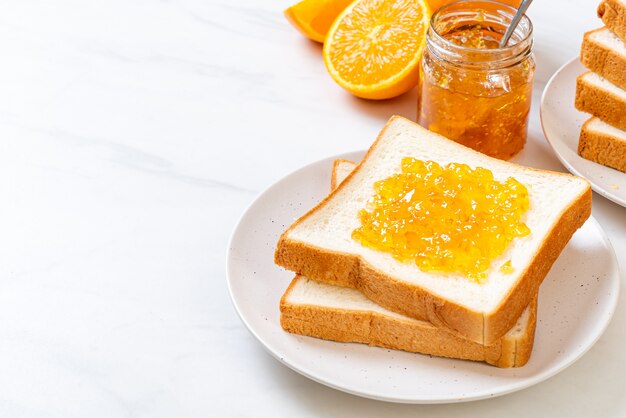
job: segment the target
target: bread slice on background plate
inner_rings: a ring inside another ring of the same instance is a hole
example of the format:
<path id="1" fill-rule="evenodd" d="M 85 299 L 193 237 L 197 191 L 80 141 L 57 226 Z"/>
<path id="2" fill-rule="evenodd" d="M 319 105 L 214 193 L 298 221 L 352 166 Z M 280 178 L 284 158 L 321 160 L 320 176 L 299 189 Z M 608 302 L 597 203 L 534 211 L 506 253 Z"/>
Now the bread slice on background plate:
<path id="1" fill-rule="evenodd" d="M 500 367 L 521 367 L 529 360 L 533 347 L 536 324 L 537 298 L 526 308 L 512 329 L 494 344 L 487 346 L 458 337 L 443 329 L 438 328 L 427 322 L 413 319 L 384 309 L 368 299 L 357 290 L 326 284 L 296 275 L 280 301 L 281 325 L 287 332 L 339 342 L 353 342 L 417 353 L 467 360 L 481 361 Z M 357 164 L 346 160 L 335 160 L 333 167 L 331 181 L 331 190 L 344 180 Z"/>
<path id="2" fill-rule="evenodd" d="M 528 168 L 489 157 L 433 133 L 402 117 L 394 116 L 386 125 L 359 165 L 334 191 L 284 232 L 277 245 L 275 260 L 277 264 L 309 278 L 331 284 L 358 289 L 369 299 L 389 310 L 420 320 L 425 320 L 436 326 L 483 345 L 491 345 L 510 330 L 538 292 L 539 287 L 553 263 L 573 234 L 591 214 L 591 189 L 585 180 L 570 175 Z M 361 225 L 357 214 L 373 194 L 373 183 L 400 171 L 400 164 L 403 157 L 431 160 L 443 165 L 454 162 L 483 167 L 492 171 L 495 179 L 503 181 L 512 176 L 528 187 L 530 206 L 524 223 L 533 231 L 528 236 L 515 239 L 503 255 L 493 262 L 486 283 L 480 284 L 467 279 L 463 274 L 424 273 L 415 264 L 398 261 L 389 254 L 365 247 L 351 238 L 352 231 Z M 506 260 L 511 260 L 514 272 L 507 274 L 497 269 Z"/>
<path id="3" fill-rule="evenodd" d="M 596 117 L 592 117 L 583 124 L 579 141 L 578 152 L 581 157 L 621 171 L 626 173 L 626 132 L 605 123 Z"/>
<path id="4" fill-rule="evenodd" d="M 618 37 L 607 28 L 602 28 L 585 33 L 581 49 L 580 59 L 582 64 L 587 68 L 605 78 L 610 82 L 622 89 L 626 89 L 626 43 Z"/>
<path id="5" fill-rule="evenodd" d="M 593 115 L 605 122 L 619 129 L 626 130 L 626 91 L 617 86 L 598 74 L 593 72 L 587 72 L 577 77 L 575 105 L 576 109 Z"/>
<path id="6" fill-rule="evenodd" d="M 603 0 L 599 5 L 597 11 L 598 15 L 606 26 L 626 43 L 626 0 Z"/>

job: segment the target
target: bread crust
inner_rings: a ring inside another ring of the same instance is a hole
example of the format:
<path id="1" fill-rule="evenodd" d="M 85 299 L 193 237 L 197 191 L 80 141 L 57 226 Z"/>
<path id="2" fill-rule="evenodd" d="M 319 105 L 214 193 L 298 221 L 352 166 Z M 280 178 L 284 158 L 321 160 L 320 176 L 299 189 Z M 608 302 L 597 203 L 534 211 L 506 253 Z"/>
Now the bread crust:
<path id="1" fill-rule="evenodd" d="M 605 28 L 601 28 L 585 33 L 581 49 L 580 59 L 583 65 L 592 71 L 597 73 L 622 89 L 626 89 L 626 71 L 623 70 L 626 68 L 626 56 L 622 55 L 592 39 L 593 34 L 606 30 Z"/>
<path id="2" fill-rule="evenodd" d="M 584 158 L 621 171 L 626 173 L 626 142 L 606 134 L 588 129 L 588 126 L 594 118 L 591 118 L 583 124 L 580 135 L 578 149 L 579 155 Z"/>
<path id="3" fill-rule="evenodd" d="M 626 42 L 626 7 L 618 0 L 604 0 L 599 5 L 597 11 L 598 16 L 609 29 L 619 37 Z"/>
<path id="4" fill-rule="evenodd" d="M 488 347 L 462 338 L 425 322 L 418 322 L 394 317 L 376 312 L 361 310 L 350 310 L 311 305 L 293 304 L 288 301 L 288 297 L 298 278 L 292 282 L 280 301 L 281 325 L 286 332 L 340 342 L 356 342 L 381 347 L 450 358 L 480 361 L 499 367 L 522 367 L 529 359 L 532 351 L 536 322 L 537 299 L 533 299 L 530 306 L 530 315 L 525 333 L 520 338 L 505 336 Z"/>
<path id="5" fill-rule="evenodd" d="M 340 172 L 339 167 L 344 164 L 357 165 L 350 160 L 342 159 L 337 159 L 333 161 L 333 166 L 331 174 L 331 190 L 334 190 L 345 177 L 340 177 Z"/>
<path id="6" fill-rule="evenodd" d="M 575 105 L 576 109 L 593 115 L 607 123 L 622 130 L 626 130 L 626 100 L 608 91 L 599 88 L 585 80 L 587 72 L 577 77 Z"/>
<path id="7" fill-rule="evenodd" d="M 335 285 L 356 288 L 371 300 L 388 309 L 419 320 L 425 320 L 440 328 L 444 328 L 456 335 L 483 345 L 492 345 L 507 332 L 538 292 L 539 287 L 554 262 L 573 234 L 591 214 L 591 190 L 588 184 L 584 192 L 566 208 L 548 234 L 539 252 L 495 310 L 487 314 L 476 311 L 434 294 L 419 286 L 399 280 L 375 269 L 358 255 L 335 252 L 297 241 L 289 238 L 290 231 L 328 202 L 336 192 L 346 186 L 362 166 L 361 162 L 336 189 L 283 233 L 278 242 L 275 254 L 275 263 L 309 278 Z M 362 161 L 367 160 L 388 128 L 398 116 L 393 116 L 385 126 L 376 141 L 369 149 Z M 527 168 L 532 171 L 544 172 L 537 169 Z"/>
<path id="8" fill-rule="evenodd" d="M 530 308 L 530 314 L 528 326 L 528 333 L 522 338 L 518 338 L 514 339 L 515 347 L 514 351 L 515 355 L 511 362 L 512 366 L 510 367 L 523 367 L 529 360 L 533 351 L 536 329 L 538 305 L 538 294 L 531 303 Z M 509 337 L 504 337 L 508 344 L 512 344 L 513 342 Z"/>

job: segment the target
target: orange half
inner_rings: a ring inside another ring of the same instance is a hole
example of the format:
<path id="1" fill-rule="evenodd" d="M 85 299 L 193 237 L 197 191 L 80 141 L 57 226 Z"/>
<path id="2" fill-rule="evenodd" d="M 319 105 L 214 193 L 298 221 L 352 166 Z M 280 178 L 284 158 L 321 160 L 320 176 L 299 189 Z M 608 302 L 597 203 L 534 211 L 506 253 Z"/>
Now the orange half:
<path id="1" fill-rule="evenodd" d="M 409 90 L 418 83 L 418 66 L 424 48 L 431 10 L 425 0 L 357 0 L 345 9 L 334 22 L 327 35 L 323 50 L 324 62 L 332 78 L 341 86 L 356 96 L 371 99 L 385 99 L 397 96 Z"/>

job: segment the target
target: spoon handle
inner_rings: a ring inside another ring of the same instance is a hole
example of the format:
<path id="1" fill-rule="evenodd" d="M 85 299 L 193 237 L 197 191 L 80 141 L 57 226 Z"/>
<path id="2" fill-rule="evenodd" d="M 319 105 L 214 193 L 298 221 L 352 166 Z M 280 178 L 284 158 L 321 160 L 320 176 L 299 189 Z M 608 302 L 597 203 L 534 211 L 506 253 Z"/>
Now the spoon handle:
<path id="1" fill-rule="evenodd" d="M 522 0 L 520 5 L 512 20 L 500 42 L 499 47 L 504 48 L 507 44 L 518 24 L 521 19 L 529 7 L 533 0 Z"/>

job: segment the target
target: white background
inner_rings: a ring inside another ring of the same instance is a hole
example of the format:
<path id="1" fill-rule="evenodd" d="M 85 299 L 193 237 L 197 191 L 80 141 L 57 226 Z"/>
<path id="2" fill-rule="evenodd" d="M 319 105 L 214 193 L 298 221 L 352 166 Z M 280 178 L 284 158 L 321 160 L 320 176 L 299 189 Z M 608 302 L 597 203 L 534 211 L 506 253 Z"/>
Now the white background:
<path id="1" fill-rule="evenodd" d="M 435 406 L 394 405 L 346 395 L 303 378 L 270 357 L 241 324 L 229 300 L 224 267 L 228 237 L 241 213 L 262 189 L 304 164 L 339 153 L 366 148 L 391 113 L 415 118 L 415 91 L 394 100 L 376 103 L 355 99 L 335 85 L 324 70 L 320 47 L 297 34 L 281 15 L 291 1 L 215 0 L 56 0 L 7 0 L 0 4 L 0 370 L 0 416 L 13 417 L 284 417 L 334 416 L 525 417 L 626 416 L 626 307 L 623 296 L 609 329 L 592 350 L 566 371 L 535 387 L 500 398 L 466 404 Z M 538 116 L 538 97 L 549 77 L 562 64 L 578 54 L 583 32 L 602 25 L 595 16 L 596 0 L 535 0 L 529 13 L 535 25 L 536 89 L 528 149 L 541 156 L 529 162 L 526 151 L 516 160 L 529 165 L 564 171 L 543 139 Z M 606 230 L 626 272 L 626 210 L 594 194 L 594 214 Z"/>

